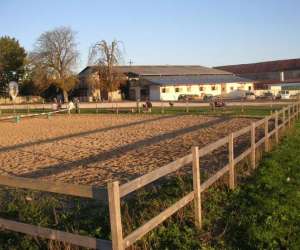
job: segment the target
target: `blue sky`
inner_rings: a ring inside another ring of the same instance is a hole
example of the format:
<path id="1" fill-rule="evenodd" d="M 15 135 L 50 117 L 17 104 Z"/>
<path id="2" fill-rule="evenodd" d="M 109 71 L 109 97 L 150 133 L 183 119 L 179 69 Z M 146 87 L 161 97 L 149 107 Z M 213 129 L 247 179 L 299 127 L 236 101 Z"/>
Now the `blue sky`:
<path id="1" fill-rule="evenodd" d="M 129 0 L 125 1 L 79 0 L 0 0 L 0 36 L 5 35 L 16 37 L 27 50 L 31 50 L 35 41 L 42 32 L 61 26 L 69 26 L 78 33 L 76 37 L 81 57 L 79 70 L 87 64 L 88 51 L 91 44 L 103 39 L 110 41 L 114 39 L 121 40 L 125 48 L 124 64 L 131 59 L 136 65 L 159 64 L 196 64 L 210 66 L 229 64 L 247 63 L 259 61 L 293 58 L 300 57 L 300 0 L 170 0 Z"/>

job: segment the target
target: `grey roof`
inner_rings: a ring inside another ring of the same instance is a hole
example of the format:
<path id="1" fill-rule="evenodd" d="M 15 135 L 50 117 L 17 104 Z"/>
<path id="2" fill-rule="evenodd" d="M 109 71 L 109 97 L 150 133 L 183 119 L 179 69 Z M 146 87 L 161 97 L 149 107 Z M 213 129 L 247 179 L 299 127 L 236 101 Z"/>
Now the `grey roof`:
<path id="1" fill-rule="evenodd" d="M 251 80 L 233 75 L 189 75 L 185 76 L 145 76 L 141 78 L 141 80 L 145 80 L 150 82 L 154 84 L 163 85 L 171 85 L 192 84 L 202 84 L 223 83 L 237 83 L 252 82 Z"/>
<path id="2" fill-rule="evenodd" d="M 285 84 L 275 84 L 282 87 L 282 90 L 300 90 L 300 83 L 289 83 Z"/>
<path id="3" fill-rule="evenodd" d="M 150 75 L 154 76 L 167 75 L 171 76 L 178 75 L 232 75 L 232 73 L 223 70 L 206 67 L 195 65 L 143 65 L 145 66 L 139 65 L 141 66 L 116 66 L 116 69 L 125 74 L 133 74 L 139 76 L 145 76 Z M 95 72 L 97 70 L 97 66 L 88 66 L 78 74 L 81 76 L 84 76 L 91 73 Z"/>

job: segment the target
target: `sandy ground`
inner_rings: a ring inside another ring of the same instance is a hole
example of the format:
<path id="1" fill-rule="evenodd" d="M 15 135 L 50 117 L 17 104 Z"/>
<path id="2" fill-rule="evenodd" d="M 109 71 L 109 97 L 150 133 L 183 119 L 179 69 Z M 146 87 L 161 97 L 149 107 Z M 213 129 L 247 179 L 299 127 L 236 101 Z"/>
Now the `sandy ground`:
<path id="1" fill-rule="evenodd" d="M 10 122 L 0 122 L 0 175 L 8 174 L 23 177 L 38 178 L 64 182 L 103 185 L 108 181 L 115 180 L 125 181 L 146 173 L 156 168 L 160 167 L 189 153 L 193 145 L 203 146 L 245 126 L 249 125 L 251 120 L 247 119 L 194 116 L 193 115 L 175 116 L 145 115 L 84 115 L 66 116 L 61 115 L 53 117 L 49 120 L 45 118 L 36 118 L 24 119 L 18 124 Z"/>

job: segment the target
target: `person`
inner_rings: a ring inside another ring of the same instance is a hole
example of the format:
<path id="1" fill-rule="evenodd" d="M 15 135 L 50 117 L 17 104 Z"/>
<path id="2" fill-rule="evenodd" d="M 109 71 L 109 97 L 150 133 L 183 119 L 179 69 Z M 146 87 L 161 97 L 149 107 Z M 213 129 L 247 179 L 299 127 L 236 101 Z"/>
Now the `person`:
<path id="1" fill-rule="evenodd" d="M 52 109 L 53 111 L 57 111 L 58 109 L 57 99 L 55 97 L 53 100 Z"/>
<path id="2" fill-rule="evenodd" d="M 211 97 L 210 104 L 212 111 L 215 111 L 215 100 L 216 99 L 212 98 Z"/>
<path id="3" fill-rule="evenodd" d="M 152 110 L 152 104 L 150 100 L 148 99 L 147 98 L 146 104 L 146 108 L 147 112 L 151 112 Z"/>
<path id="4" fill-rule="evenodd" d="M 57 106 L 57 110 L 61 109 L 62 107 L 62 103 L 61 98 L 58 102 Z"/>
<path id="5" fill-rule="evenodd" d="M 77 114 L 80 113 L 79 106 L 79 99 L 78 98 L 74 98 L 75 107 L 75 111 Z"/>

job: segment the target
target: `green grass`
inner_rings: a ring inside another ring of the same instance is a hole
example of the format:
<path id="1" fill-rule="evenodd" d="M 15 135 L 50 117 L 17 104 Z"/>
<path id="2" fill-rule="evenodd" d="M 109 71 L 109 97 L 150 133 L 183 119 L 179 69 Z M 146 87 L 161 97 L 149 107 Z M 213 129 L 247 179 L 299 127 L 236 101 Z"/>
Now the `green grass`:
<path id="1" fill-rule="evenodd" d="M 229 247 L 236 249 L 300 249 L 300 146 L 300 124 L 298 121 L 295 131 L 285 138 L 282 144 L 273 152 L 265 156 L 256 173 L 248 181 L 249 183 L 240 187 L 232 196 L 232 203 L 227 207 L 225 215 L 228 228 L 224 239 L 227 243 Z"/>
<path id="2" fill-rule="evenodd" d="M 252 106 L 236 106 L 221 108 L 217 108 L 213 112 L 210 107 L 200 107 L 202 108 L 189 107 L 187 111 L 185 107 L 167 107 L 162 110 L 161 108 L 153 108 L 151 113 L 147 112 L 143 112 L 141 108 L 141 113 L 150 114 L 164 114 L 168 115 L 173 114 L 193 114 L 198 115 L 221 116 L 245 116 L 262 117 L 270 114 L 271 111 L 279 110 L 283 106 L 277 105 L 271 106 L 260 106 L 256 107 Z M 115 114 L 117 113 L 116 109 L 96 109 L 81 109 L 79 114 Z M 132 113 L 131 109 L 123 109 L 118 109 L 119 114 L 136 114 L 137 114 L 135 108 L 133 113 Z M 30 109 L 29 113 L 34 113 L 49 112 L 53 110 L 34 109 Z M 1 111 L 3 116 L 9 115 L 13 114 L 13 110 L 2 109 Z M 22 110 L 17 110 L 16 113 L 19 114 L 27 114 L 28 112 L 27 108 Z M 73 110 L 71 114 L 75 114 L 75 110 Z"/>
<path id="3" fill-rule="evenodd" d="M 163 109 L 157 107 L 153 108 L 151 113 L 145 112 L 141 109 L 141 113 L 150 114 L 164 114 L 168 115 L 173 114 L 189 114 L 202 115 L 225 116 L 257 116 L 262 117 L 270 114 L 271 111 L 279 110 L 283 106 L 276 105 L 271 106 L 257 106 L 259 107 L 248 106 L 240 107 L 242 106 L 233 107 L 217 108 L 213 112 L 210 107 L 203 107 L 197 108 L 193 107 L 189 107 L 188 110 L 184 107 L 167 107 Z M 91 114 L 112 113 L 116 114 L 117 113 L 116 109 L 81 109 L 80 114 Z M 119 114 L 131 114 L 136 114 L 136 108 L 133 113 L 131 109 L 122 109 L 118 109 Z"/>

